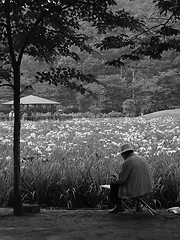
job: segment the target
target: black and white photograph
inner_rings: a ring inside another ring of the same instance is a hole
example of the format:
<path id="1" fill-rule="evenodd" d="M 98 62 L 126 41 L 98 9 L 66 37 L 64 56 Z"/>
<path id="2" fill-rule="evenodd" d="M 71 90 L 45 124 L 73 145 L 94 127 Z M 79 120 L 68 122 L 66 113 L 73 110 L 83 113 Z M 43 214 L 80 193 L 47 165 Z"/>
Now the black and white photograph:
<path id="1" fill-rule="evenodd" d="M 173 240 L 180 239 L 180 0 L 0 0 L 0 240 Z"/>

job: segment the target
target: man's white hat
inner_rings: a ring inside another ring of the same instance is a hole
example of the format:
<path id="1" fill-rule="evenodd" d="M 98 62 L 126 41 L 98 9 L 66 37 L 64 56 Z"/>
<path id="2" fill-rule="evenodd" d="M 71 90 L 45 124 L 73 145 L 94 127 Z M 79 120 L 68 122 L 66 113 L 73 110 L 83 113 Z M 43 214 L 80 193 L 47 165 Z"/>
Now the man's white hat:
<path id="1" fill-rule="evenodd" d="M 124 143 L 126 144 L 121 145 L 120 149 L 121 147 L 121 154 L 128 151 L 134 151 L 134 150 L 130 144 L 128 143 Z"/>

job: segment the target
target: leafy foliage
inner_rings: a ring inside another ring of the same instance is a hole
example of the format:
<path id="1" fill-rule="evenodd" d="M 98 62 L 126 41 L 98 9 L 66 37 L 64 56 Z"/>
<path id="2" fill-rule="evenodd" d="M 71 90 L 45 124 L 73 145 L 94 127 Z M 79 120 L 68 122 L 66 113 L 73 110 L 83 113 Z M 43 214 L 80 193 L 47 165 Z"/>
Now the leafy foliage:
<path id="1" fill-rule="evenodd" d="M 114 49 L 118 49 L 124 47 L 129 47 L 125 54 L 120 54 L 120 56 L 115 59 L 109 61 L 106 63 L 112 66 L 118 67 L 123 65 L 126 59 L 135 60 L 142 59 L 142 56 L 147 56 L 153 59 L 161 59 L 164 51 L 172 50 L 173 49 L 179 52 L 180 51 L 179 36 L 180 36 L 179 31 L 180 3 L 177 1 L 168 1 L 154 0 L 153 2 L 157 8 L 152 12 L 150 17 L 143 16 L 143 20 L 141 22 L 141 31 L 133 34 L 127 30 L 123 33 L 121 32 L 113 36 L 109 36 L 104 38 L 97 46 L 101 50 Z M 129 6 L 134 6 L 137 1 L 133 1 L 133 3 Z"/>
<path id="2" fill-rule="evenodd" d="M 123 112 L 125 115 L 125 116 L 129 117 L 137 115 L 136 114 L 136 104 L 134 100 L 132 99 L 126 99 L 126 100 L 123 104 Z"/>
<path id="3" fill-rule="evenodd" d="M 36 3 L 32 0 L 19 1 L 19 0 L 10 1 L 6 0 L 0 4 L 0 14 L 1 20 L 0 24 L 3 28 L 0 28 L 0 41 L 4 49 L 1 55 L 1 60 L 5 66 L 8 62 L 15 70 L 16 62 L 19 67 L 24 55 L 29 55 L 35 58 L 49 62 L 54 61 L 58 55 L 72 58 L 77 61 L 80 57 L 76 49 L 90 53 L 92 53 L 93 49 L 89 42 L 88 36 L 83 32 L 81 27 L 85 21 L 91 22 L 91 25 L 96 28 L 98 33 L 106 33 L 106 30 L 110 28 L 113 29 L 118 27 L 123 28 L 128 28 L 130 31 L 137 30 L 142 26 L 140 21 L 122 9 L 117 11 L 111 10 L 107 11 L 109 7 L 117 4 L 114 0 L 108 0 L 104 1 L 100 0 L 92 1 L 76 1 L 72 0 L 64 1 L 51 1 L 43 0 Z M 67 78 L 63 84 L 84 93 L 83 86 L 79 87 L 74 83 L 67 84 Z M 48 78 L 43 76 L 43 82 L 46 78 L 49 83 L 57 84 L 62 82 L 54 78 L 54 74 L 52 74 L 52 80 L 50 80 L 52 71 L 51 71 Z M 67 70 L 63 72 L 65 80 L 65 72 L 69 71 L 68 76 L 73 78 L 80 77 L 72 70 Z M 122 39 L 122 46 L 128 42 L 128 35 L 125 40 Z M 2 74 L 6 75 L 7 70 L 3 67 Z M 89 80 L 89 76 L 85 76 L 83 80 Z M 110 46 L 111 42 L 107 42 Z M 11 77 L 7 76 L 6 79 Z"/>
<path id="4" fill-rule="evenodd" d="M 85 89 L 82 85 L 69 80 L 75 78 L 80 82 L 86 82 L 88 83 L 95 82 L 99 83 L 98 82 L 93 76 L 93 75 L 88 74 L 86 76 L 79 72 L 74 69 L 67 68 L 69 67 L 63 68 L 60 67 L 55 69 L 53 68 L 52 67 L 50 72 L 43 71 L 42 73 L 38 72 L 37 73 L 36 79 L 40 81 L 40 82 L 47 81 L 51 84 L 57 85 L 59 83 L 63 85 L 72 89 L 74 89 L 82 93 L 82 94 L 85 93 Z"/>

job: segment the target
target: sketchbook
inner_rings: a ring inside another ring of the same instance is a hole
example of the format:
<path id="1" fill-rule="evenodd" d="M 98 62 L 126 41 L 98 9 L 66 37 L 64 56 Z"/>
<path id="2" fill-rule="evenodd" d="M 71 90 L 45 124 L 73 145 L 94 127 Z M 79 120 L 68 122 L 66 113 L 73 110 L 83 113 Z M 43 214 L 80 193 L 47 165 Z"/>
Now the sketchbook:
<path id="1" fill-rule="evenodd" d="M 110 185 L 101 185 L 102 188 L 110 189 Z"/>

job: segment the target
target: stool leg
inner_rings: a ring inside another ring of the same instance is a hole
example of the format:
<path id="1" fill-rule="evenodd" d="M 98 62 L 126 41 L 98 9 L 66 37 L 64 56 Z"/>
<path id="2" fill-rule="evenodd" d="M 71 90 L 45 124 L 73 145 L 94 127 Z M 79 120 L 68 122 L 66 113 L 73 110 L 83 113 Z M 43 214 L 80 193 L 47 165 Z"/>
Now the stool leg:
<path id="1" fill-rule="evenodd" d="M 122 200 L 122 205 L 126 208 L 131 212 L 132 212 L 131 208 Z"/>
<path id="2" fill-rule="evenodd" d="M 146 208 L 153 217 L 156 213 L 157 212 L 153 209 L 144 201 L 143 200 L 142 198 L 138 197 L 139 201 L 142 203 L 145 208 L 146 206 Z"/>

